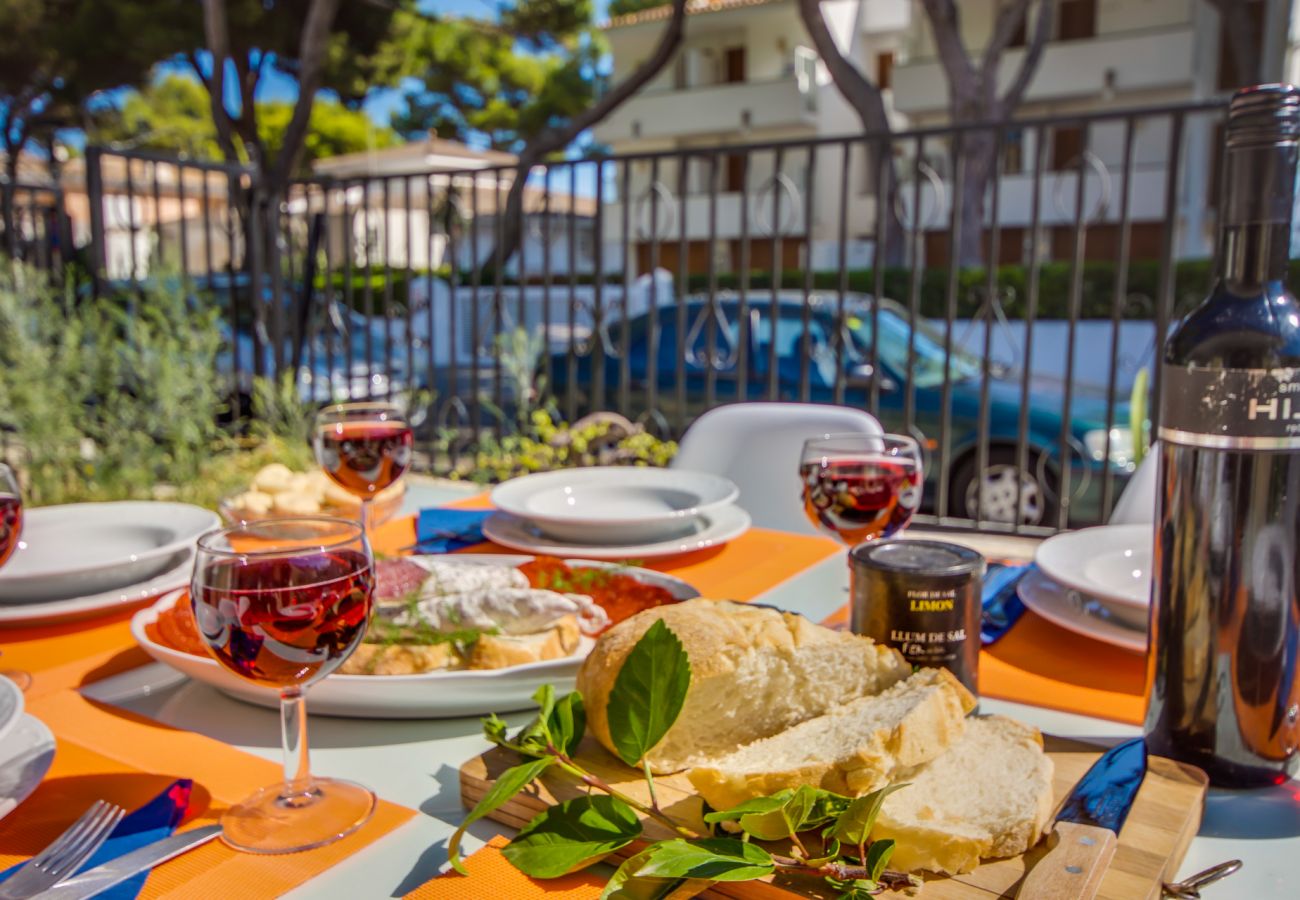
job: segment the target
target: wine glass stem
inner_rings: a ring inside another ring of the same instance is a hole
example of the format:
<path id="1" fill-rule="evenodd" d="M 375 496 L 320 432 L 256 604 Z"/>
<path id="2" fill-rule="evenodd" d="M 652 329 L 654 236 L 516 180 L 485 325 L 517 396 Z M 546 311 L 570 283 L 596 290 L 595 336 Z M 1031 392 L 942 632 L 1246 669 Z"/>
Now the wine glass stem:
<path id="1" fill-rule="evenodd" d="M 363 499 L 361 503 L 360 518 L 360 523 L 363 533 L 368 534 L 370 528 L 371 506 L 371 500 L 367 499 Z"/>
<path id="2" fill-rule="evenodd" d="M 292 807 L 307 805 L 315 799 L 310 787 L 311 779 L 309 761 L 305 699 L 302 687 L 284 689 L 281 693 L 281 716 L 285 779 L 285 788 L 279 799 L 281 805 Z"/>

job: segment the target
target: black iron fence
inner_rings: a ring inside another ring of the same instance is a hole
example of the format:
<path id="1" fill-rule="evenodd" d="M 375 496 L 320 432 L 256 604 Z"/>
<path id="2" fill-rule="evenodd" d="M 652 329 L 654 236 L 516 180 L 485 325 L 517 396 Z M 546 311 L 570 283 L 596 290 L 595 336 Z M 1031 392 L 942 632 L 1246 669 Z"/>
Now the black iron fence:
<path id="1" fill-rule="evenodd" d="M 431 466 L 455 468 L 479 438 L 516 429 L 521 413 L 546 404 L 570 421 L 592 410 L 616 410 L 663 437 L 678 437 L 702 409 L 751 400 L 841 403 L 868 409 L 890 430 L 915 434 L 927 452 L 927 509 L 935 522 L 1035 532 L 1105 519 L 1140 455 L 1155 412 L 1145 399 L 1160 387 L 1155 352 L 1172 319 L 1206 288 L 1213 238 L 1221 104 L 1216 102 L 867 135 L 686 148 L 547 163 L 529 173 L 467 157 L 464 167 L 387 173 L 383 154 L 295 182 L 283 197 L 268 197 L 252 169 L 90 147 L 85 158 L 86 259 L 99 290 L 112 290 L 173 272 L 222 305 L 229 332 L 223 369 L 242 407 L 254 376 L 289 373 L 308 402 L 381 395 L 418 396 Z M 26 224 L 9 224 L 5 236 L 34 234 Z M 70 238 L 84 226 L 72 213 Z"/>

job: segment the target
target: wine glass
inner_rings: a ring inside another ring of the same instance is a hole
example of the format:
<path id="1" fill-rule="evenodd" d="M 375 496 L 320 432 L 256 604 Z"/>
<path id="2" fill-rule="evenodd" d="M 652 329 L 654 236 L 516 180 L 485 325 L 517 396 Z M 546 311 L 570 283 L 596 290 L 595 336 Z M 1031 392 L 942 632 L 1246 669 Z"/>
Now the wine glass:
<path id="1" fill-rule="evenodd" d="M 316 458 L 330 479 L 361 500 L 360 522 L 365 530 L 370 528 L 370 505 L 375 495 L 397 481 L 410 465 L 414 433 L 399 408 L 392 403 L 360 402 L 334 405 L 321 410 L 316 417 L 313 442 Z"/>
<path id="2" fill-rule="evenodd" d="M 351 782 L 311 776 L 309 766 L 304 695 L 307 687 L 337 669 L 361 642 L 371 613 L 374 578 L 373 556 L 360 524 L 343 519 L 321 516 L 266 519 L 208 533 L 198 540 L 190 601 L 204 646 L 220 665 L 252 683 L 280 690 L 285 782 L 262 788 L 222 816 L 223 838 L 238 849 L 258 853 L 293 852 L 327 844 L 360 827 L 372 814 L 376 798 L 369 789 Z"/>
<path id="3" fill-rule="evenodd" d="M 23 511 L 21 494 L 15 473 L 8 465 L 0 462 L 0 567 L 7 563 L 19 545 L 23 527 Z M 25 692 L 31 685 L 31 675 L 24 671 L 7 669 L 0 671 L 0 677 L 6 677 L 15 682 Z"/>
<path id="4" fill-rule="evenodd" d="M 906 526 L 920 504 L 922 489 L 922 464 L 918 444 L 912 437 L 897 435 L 841 434 L 806 440 L 801 456 L 800 471 L 805 512 L 815 526 L 836 536 L 849 546 L 894 535 Z"/>

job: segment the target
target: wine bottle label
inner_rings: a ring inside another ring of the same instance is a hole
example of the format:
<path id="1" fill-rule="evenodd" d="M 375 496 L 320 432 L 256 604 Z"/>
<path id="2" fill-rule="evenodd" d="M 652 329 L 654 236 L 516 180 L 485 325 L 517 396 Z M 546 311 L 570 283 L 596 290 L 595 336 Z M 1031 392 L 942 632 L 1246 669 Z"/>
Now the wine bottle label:
<path id="1" fill-rule="evenodd" d="M 1217 449 L 1300 449 L 1300 368 L 1254 369 L 1228 369 L 1166 364 L 1162 370 L 1163 384 L 1159 438 L 1176 444 Z"/>

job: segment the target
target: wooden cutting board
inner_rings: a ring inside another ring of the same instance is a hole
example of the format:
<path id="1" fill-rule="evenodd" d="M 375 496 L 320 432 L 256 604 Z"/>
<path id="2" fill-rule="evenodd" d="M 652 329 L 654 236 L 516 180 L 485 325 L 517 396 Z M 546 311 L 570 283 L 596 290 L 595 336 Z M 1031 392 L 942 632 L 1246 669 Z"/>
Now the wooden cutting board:
<path id="1" fill-rule="evenodd" d="M 1198 769 L 1163 758 L 1150 757 L 1147 775 L 1120 836 L 1119 848 L 1097 896 L 1111 900 L 1159 900 L 1161 881 L 1172 880 L 1199 826 L 1207 785 L 1206 775 Z M 1015 897 L 1022 876 L 1044 853 L 1042 844 L 1021 857 L 987 862 L 973 872 L 949 878 L 931 877 L 918 894 L 924 900 L 986 900 L 993 897 Z M 583 794 L 587 791 L 563 773 L 547 773 L 540 786 L 519 794 L 489 817 L 516 830 L 549 805 Z M 771 900 L 834 897 L 834 892 L 820 880 L 786 875 L 768 881 L 712 885 L 702 897 Z M 1054 791 L 1059 802 L 1103 751 L 1092 744 L 1047 736 L 1044 743 L 1055 764 Z M 467 809 L 474 806 L 501 772 L 521 761 L 514 752 L 496 748 L 465 763 L 460 770 L 461 800 Z M 582 764 L 618 789 L 642 801 L 649 802 L 641 774 L 623 764 L 588 737 L 577 755 Z M 683 775 L 655 779 L 660 803 L 677 818 L 698 823 L 702 804 Z M 651 841 L 672 836 L 660 824 L 646 820 L 644 834 Z M 636 843 L 622 852 L 628 856 L 642 846 Z"/>

